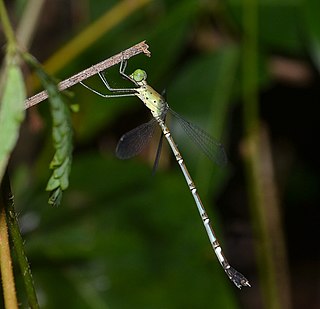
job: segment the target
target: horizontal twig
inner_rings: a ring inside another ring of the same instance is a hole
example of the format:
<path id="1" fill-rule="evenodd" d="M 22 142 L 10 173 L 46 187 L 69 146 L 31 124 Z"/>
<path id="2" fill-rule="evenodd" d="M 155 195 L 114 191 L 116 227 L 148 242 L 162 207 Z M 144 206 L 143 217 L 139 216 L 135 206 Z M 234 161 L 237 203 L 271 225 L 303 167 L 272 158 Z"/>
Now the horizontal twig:
<path id="1" fill-rule="evenodd" d="M 61 91 L 65 90 L 78 83 L 102 71 L 119 63 L 124 59 L 128 59 L 138 54 L 143 53 L 150 57 L 150 53 L 148 49 L 150 47 L 143 41 L 117 54 L 86 69 L 62 81 L 58 85 L 58 89 Z M 46 90 L 45 90 L 25 100 L 25 110 L 39 103 L 48 98 L 48 94 Z"/>

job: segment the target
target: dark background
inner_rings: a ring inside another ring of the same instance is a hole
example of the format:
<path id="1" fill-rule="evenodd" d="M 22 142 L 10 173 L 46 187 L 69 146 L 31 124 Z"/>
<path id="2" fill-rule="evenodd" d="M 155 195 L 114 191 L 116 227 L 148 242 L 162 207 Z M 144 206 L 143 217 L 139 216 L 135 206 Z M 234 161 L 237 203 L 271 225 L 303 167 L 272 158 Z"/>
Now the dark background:
<path id="1" fill-rule="evenodd" d="M 113 152 L 121 135 L 150 118 L 150 114 L 137 98 L 104 99 L 76 85 L 68 102 L 79 104 L 81 110 L 73 116 L 75 146 L 70 185 L 59 208 L 50 208 L 47 202 L 46 183 L 50 175 L 48 168 L 53 152 L 49 109 L 46 101 L 29 110 L 10 166 L 12 183 L 20 222 L 41 308 L 311 308 L 319 308 L 319 211 L 319 149 L 318 145 L 320 88 L 319 71 L 320 22 L 318 1 L 222 1 L 146 1 L 137 10 L 130 12 L 130 1 L 121 9 L 129 13 L 108 29 L 97 29 L 99 38 L 82 50 L 81 46 L 73 45 L 76 55 L 64 54 L 49 65 L 47 60 L 59 54 L 59 49 L 84 31 L 90 24 L 113 8 L 121 1 L 58 0 L 46 1 L 29 51 L 42 62 L 49 73 L 62 80 L 143 40 L 149 44 L 152 57 L 137 56 L 129 60 L 128 73 L 139 67 L 147 70 L 149 83 L 160 92 L 166 88 L 169 105 L 176 111 L 208 131 L 225 145 L 230 163 L 225 167 L 217 167 L 199 153 L 175 123 L 169 119 L 171 127 L 230 264 L 247 276 L 252 286 L 239 291 L 227 278 L 212 251 L 191 195 L 169 148 L 164 147 L 159 168 L 155 176 L 151 174 L 158 138 L 138 157 L 128 161 L 118 160 Z M 257 73 L 250 76 L 255 82 L 246 91 L 255 95 L 259 126 L 264 129 L 263 141 L 271 144 L 262 151 L 273 158 L 264 173 L 250 181 L 250 171 L 244 163 L 246 157 L 245 79 L 250 69 Z M 24 11 L 26 1 L 7 1 L 12 23 L 17 26 Z M 128 82 L 121 80 L 115 66 L 105 74 L 114 87 L 131 87 Z M 276 217 L 266 223 L 266 239 L 261 236 L 261 218 L 257 217 L 257 209 Z M 257 183 L 265 196 L 273 196 L 273 204 L 259 203 L 253 197 Z M 25 66 L 29 95 L 41 90 L 30 76 L 30 70 Z M 94 88 L 106 93 L 98 78 L 94 77 L 87 82 Z M 24 309 L 24 291 L 18 281 L 18 293 Z M 276 247 L 279 239 L 285 254 L 279 257 Z M 277 219 L 280 223 L 275 232 L 268 229 Z M 273 268 L 263 258 L 271 255 Z M 251 52 L 257 56 L 257 60 L 245 58 Z M 273 243 L 267 251 L 263 245 L 265 241 Z M 256 32 L 253 47 L 248 38 Z M 248 21 L 251 11 L 257 19 Z M 276 278 L 268 282 L 268 274 Z M 21 276 L 17 269 L 16 278 Z"/>

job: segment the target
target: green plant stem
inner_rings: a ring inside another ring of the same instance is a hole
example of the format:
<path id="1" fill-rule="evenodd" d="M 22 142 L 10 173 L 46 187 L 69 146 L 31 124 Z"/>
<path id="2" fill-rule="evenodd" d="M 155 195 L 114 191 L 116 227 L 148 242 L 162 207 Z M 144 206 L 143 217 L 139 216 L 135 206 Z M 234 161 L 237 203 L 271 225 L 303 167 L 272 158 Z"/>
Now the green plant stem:
<path id="1" fill-rule="evenodd" d="M 3 290 L 5 308 L 14 309 L 18 309 L 18 304 L 16 294 L 14 278 L 12 267 L 12 259 L 11 259 L 9 242 L 8 233 L 8 228 L 6 220 L 6 206 L 5 199 L 1 191 L 0 193 L 0 259 L 1 279 Z"/>
<path id="2" fill-rule="evenodd" d="M 263 172 L 263 162 L 262 157 L 263 147 L 261 139 L 261 131 L 259 119 L 258 100 L 258 4 L 256 0 L 245 0 L 243 10 L 244 45 L 243 54 L 243 116 L 245 131 L 245 147 L 244 152 L 249 202 L 250 206 L 255 235 L 257 240 L 256 245 L 256 249 L 262 288 L 264 297 L 265 308 L 272 309 L 278 309 L 282 308 L 280 302 L 274 255 L 274 251 L 272 247 L 272 237 L 268 228 L 268 222 L 266 198 L 268 188 L 264 186 Z"/>
<path id="3" fill-rule="evenodd" d="M 6 216 L 6 220 L 9 230 L 10 235 L 13 242 L 17 259 L 22 275 L 27 295 L 27 297 L 30 308 L 34 309 L 38 309 L 39 307 L 33 282 L 32 275 L 24 248 L 23 240 L 21 236 L 19 227 L 17 217 L 14 206 L 14 201 L 13 196 L 11 190 L 10 181 L 8 171 L 6 171 L 3 180 L 1 187 L 1 194 L 4 206 L 3 208 Z"/>
<path id="4" fill-rule="evenodd" d="M 0 189 L 0 265 L 4 299 L 5 307 L 12 309 L 18 308 L 18 304 L 16 294 L 13 272 L 12 267 L 12 262 L 10 252 L 9 240 L 8 235 L 8 228 L 6 220 L 6 205 L 4 197 Z M 3 0 L 0 0 L 0 18 L 3 29 L 8 45 L 8 53 L 14 51 L 15 47 L 15 39 L 13 30 L 10 24 L 9 18 L 4 4 Z M 1 83 L 0 89 L 2 89 L 5 74 L 3 68 L 2 70 L 1 78 L 0 85 Z M 6 181 L 3 178 L 1 185 Z M 3 67 L 6 68 L 6 65 Z"/>
<path id="5" fill-rule="evenodd" d="M 31 45 L 35 30 L 37 29 L 38 21 L 45 3 L 45 0 L 29 0 L 26 4 L 21 18 L 17 27 L 16 34 L 16 38 L 19 45 L 20 46 L 28 51 L 30 45 Z"/>
<path id="6" fill-rule="evenodd" d="M 14 32 L 11 26 L 9 18 L 4 4 L 3 0 L 0 0 L 0 15 L 1 23 L 3 27 L 3 31 L 5 35 L 8 45 L 15 45 L 15 37 Z"/>
<path id="7" fill-rule="evenodd" d="M 16 51 L 16 44 L 14 32 L 11 26 L 10 22 L 5 5 L 4 4 L 3 0 L 0 0 L 0 20 L 6 40 L 6 56 L 1 66 L 0 73 L 0 94 L 2 94 L 3 88 L 5 81 L 6 77 L 7 61 Z"/>

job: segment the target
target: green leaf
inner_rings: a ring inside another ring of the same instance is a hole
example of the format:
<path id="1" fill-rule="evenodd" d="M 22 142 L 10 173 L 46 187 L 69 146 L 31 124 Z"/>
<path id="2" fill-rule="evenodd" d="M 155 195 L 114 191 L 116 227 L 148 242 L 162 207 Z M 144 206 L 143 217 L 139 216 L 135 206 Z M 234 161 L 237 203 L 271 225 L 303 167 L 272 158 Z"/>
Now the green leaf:
<path id="1" fill-rule="evenodd" d="M 17 63 L 12 59 L 8 59 L 7 73 L 0 109 L 0 182 L 12 151 L 16 144 L 19 134 L 20 125 L 25 116 L 24 103 L 26 96 L 25 86 L 22 73 Z"/>
<path id="2" fill-rule="evenodd" d="M 59 179 L 57 179 L 54 175 L 53 173 L 49 180 L 47 184 L 46 191 L 52 191 L 59 187 L 60 186 L 60 182 Z"/>
<path id="3" fill-rule="evenodd" d="M 62 192 L 68 188 L 69 182 L 69 175 L 71 170 L 72 154 L 72 130 L 70 110 L 63 100 L 62 96 L 59 91 L 54 80 L 45 72 L 37 61 L 30 55 L 26 59 L 30 65 L 34 67 L 36 72 L 39 77 L 42 84 L 47 91 L 49 96 L 48 99 L 49 100 L 53 126 L 52 131 L 53 143 L 55 150 L 54 156 L 50 164 L 50 169 L 54 170 L 47 184 L 46 191 L 50 191 L 49 204 L 57 207 L 60 203 L 62 198 Z"/>
<path id="4" fill-rule="evenodd" d="M 69 176 L 71 168 L 72 154 L 72 131 L 70 110 L 63 101 L 61 96 L 53 81 L 47 78 L 41 80 L 46 87 L 49 94 L 49 99 L 53 121 L 53 126 L 52 133 L 54 145 L 56 151 L 50 165 L 50 169 L 53 169 L 53 173 L 48 183 L 46 190 L 51 192 L 49 200 L 49 204 L 56 206 L 60 204 L 62 196 L 62 191 L 67 189 L 69 182 Z"/>

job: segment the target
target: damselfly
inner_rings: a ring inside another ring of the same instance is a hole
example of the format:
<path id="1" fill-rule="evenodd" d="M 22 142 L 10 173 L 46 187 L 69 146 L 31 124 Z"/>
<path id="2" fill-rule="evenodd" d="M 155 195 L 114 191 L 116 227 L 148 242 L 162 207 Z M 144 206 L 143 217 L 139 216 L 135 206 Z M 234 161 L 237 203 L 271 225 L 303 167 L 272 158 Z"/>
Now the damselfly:
<path id="1" fill-rule="evenodd" d="M 245 286 L 250 286 L 248 280 L 240 273 L 230 266 L 215 235 L 213 228 L 211 227 L 210 220 L 206 212 L 196 188 L 177 146 L 172 137 L 170 131 L 165 122 L 166 116 L 169 112 L 176 118 L 190 138 L 194 141 L 209 158 L 219 164 L 224 164 L 226 161 L 226 155 L 223 146 L 212 138 L 209 134 L 186 120 L 170 108 L 163 96 L 156 92 L 152 87 L 147 84 L 147 75 L 145 71 L 140 69 L 135 70 L 131 75 L 127 75 L 125 71 L 127 64 L 127 60 L 122 60 L 119 73 L 126 79 L 132 82 L 137 87 L 131 88 L 112 88 L 103 74 L 99 72 L 98 74 L 103 83 L 112 94 L 103 94 L 95 90 L 81 82 L 82 85 L 91 91 L 102 97 L 107 98 L 137 96 L 151 112 L 153 117 L 148 123 L 145 123 L 123 135 L 118 143 L 116 151 L 117 156 L 122 159 L 127 159 L 141 152 L 151 138 L 156 124 L 160 126 L 163 135 L 167 140 L 180 167 L 196 204 L 211 244 L 216 255 L 221 265 L 228 276 L 238 288 Z M 158 148 L 157 155 L 158 156 L 160 148 Z"/>

